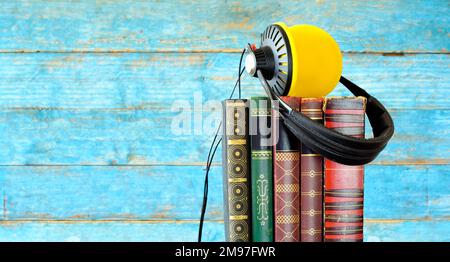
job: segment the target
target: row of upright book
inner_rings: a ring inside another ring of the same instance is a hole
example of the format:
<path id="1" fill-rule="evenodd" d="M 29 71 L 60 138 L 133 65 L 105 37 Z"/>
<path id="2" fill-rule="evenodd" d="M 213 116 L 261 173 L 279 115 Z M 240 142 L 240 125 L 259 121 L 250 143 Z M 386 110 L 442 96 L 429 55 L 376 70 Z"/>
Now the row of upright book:
<path id="1" fill-rule="evenodd" d="M 223 159 L 225 235 L 228 242 L 298 242 L 363 241 L 363 187 L 364 167 L 343 165 L 324 158 L 301 143 L 285 126 L 277 111 L 271 109 L 270 100 L 265 97 L 253 97 L 249 99 L 232 99 L 223 101 Z M 302 98 L 285 96 L 282 100 L 312 119 L 342 134 L 357 137 L 364 137 L 365 97 Z"/>

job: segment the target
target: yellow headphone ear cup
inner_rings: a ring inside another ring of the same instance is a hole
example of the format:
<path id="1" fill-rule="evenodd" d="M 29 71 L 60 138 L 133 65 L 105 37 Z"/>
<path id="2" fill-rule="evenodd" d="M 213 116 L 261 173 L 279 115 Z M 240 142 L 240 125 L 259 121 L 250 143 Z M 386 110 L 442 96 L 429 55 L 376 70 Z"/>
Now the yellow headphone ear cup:
<path id="1" fill-rule="evenodd" d="M 310 97 L 323 97 L 330 93 L 335 87 L 339 81 L 342 71 L 342 56 L 338 45 L 332 37 L 325 31 L 315 26 L 309 25 L 298 25 L 286 28 L 291 49 L 295 49 L 295 52 L 292 52 L 293 68 L 291 73 L 293 74 L 291 86 L 288 94 L 289 96 Z"/>

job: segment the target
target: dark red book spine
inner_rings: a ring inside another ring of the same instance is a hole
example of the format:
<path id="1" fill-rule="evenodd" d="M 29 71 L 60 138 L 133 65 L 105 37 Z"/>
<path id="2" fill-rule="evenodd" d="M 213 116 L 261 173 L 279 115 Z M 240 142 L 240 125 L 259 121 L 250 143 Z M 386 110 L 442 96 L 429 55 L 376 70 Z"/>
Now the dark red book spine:
<path id="1" fill-rule="evenodd" d="M 325 230 L 324 234 L 326 242 L 337 241 L 341 241 L 356 242 L 363 241 L 363 195 L 364 173 L 364 166 L 346 166 L 327 159 L 325 161 Z M 325 109 L 325 126 L 338 132 L 347 135 L 363 139 L 364 135 L 365 105 L 367 100 L 363 97 L 342 98 L 331 98 L 326 100 Z"/>
<path id="2" fill-rule="evenodd" d="M 276 242 L 300 242 L 300 216 L 299 197 L 300 149 L 299 141 L 290 132 L 284 125 L 282 120 L 275 110 L 273 112 L 272 123 L 274 143 L 273 151 L 274 165 L 274 191 L 275 231 L 274 233 Z M 300 98 L 296 97 L 280 97 L 295 110 L 300 110 Z"/>
<path id="3" fill-rule="evenodd" d="M 301 156 L 300 197 L 301 202 L 300 204 L 301 214 L 300 218 L 301 230 L 301 242 L 322 242 L 323 234 L 323 178 L 323 157 L 303 144 L 301 146 Z M 301 112 L 313 120 L 322 124 L 323 124 L 323 98 L 302 98 L 301 103 Z"/>

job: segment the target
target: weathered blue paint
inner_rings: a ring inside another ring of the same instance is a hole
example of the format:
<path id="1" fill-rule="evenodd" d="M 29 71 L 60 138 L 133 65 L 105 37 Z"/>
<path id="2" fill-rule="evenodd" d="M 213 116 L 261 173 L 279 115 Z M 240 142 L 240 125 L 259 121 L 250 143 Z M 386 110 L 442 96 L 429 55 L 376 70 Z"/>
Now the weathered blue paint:
<path id="1" fill-rule="evenodd" d="M 169 222 L 164 222 L 146 221 L 142 222 L 118 221 L 98 222 L 92 221 L 75 223 L 70 221 L 53 221 L 47 222 L 44 221 L 40 222 L 12 222 L 4 223 L 0 222 L 0 235 L 2 239 L 6 239 L 10 241 L 65 241 L 69 242 L 90 241 L 106 241 L 110 242 L 121 241 L 129 241 L 133 242 L 140 241 L 163 241 L 168 242 L 180 241 L 184 242 L 189 241 L 196 241 L 198 226 L 198 222 L 179 222 L 175 221 Z M 205 241 L 224 241 L 223 223 L 217 222 L 206 222 L 205 224 L 203 237 Z"/>
<path id="2" fill-rule="evenodd" d="M 81 54 L 68 53 L 61 54 L 46 53 L 42 54 L 2 54 L 0 61 L 0 108 L 24 108 L 37 107 L 41 108 L 104 109 L 123 109 L 146 108 L 156 111 L 168 111 L 176 100 L 187 99 L 193 105 L 193 92 L 201 92 L 204 101 L 214 99 L 220 100 L 229 95 L 236 79 L 240 54 L 220 53 L 157 53 Z M 388 109 L 449 109 L 448 98 L 450 94 L 450 55 L 443 54 L 431 55 L 427 54 L 398 56 L 385 56 L 378 54 L 344 54 L 344 75 L 362 86 L 387 105 Z M 257 79 L 246 76 L 242 83 L 243 95 L 248 96 L 262 95 L 263 91 Z M 350 93 L 341 86 L 330 95 L 349 95 Z"/>
<path id="3" fill-rule="evenodd" d="M 364 230 L 364 237 L 365 241 L 372 242 L 384 241 L 393 242 L 399 241 L 400 242 L 450 242 L 450 222 L 447 217 L 447 220 L 403 221 L 392 221 L 384 223 L 365 223 Z"/>
<path id="4" fill-rule="evenodd" d="M 1 29 L 0 50 L 100 51 L 121 50 L 139 51 L 196 50 L 217 50 L 242 48 L 249 41 L 256 41 L 267 25 L 281 20 L 291 25 L 302 23 L 315 24 L 331 32 L 340 44 L 343 50 L 350 51 L 425 51 L 438 52 L 450 50 L 448 38 L 450 20 L 448 16 L 450 9 L 447 0 L 431 1 L 323 1 L 286 1 L 275 4 L 271 1 L 221 1 L 213 0 L 191 1 L 109 1 L 105 0 L 95 1 L 84 0 L 75 2 L 67 1 L 50 2 L 44 1 L 3 1 L 0 5 L 0 24 L 4 25 Z"/>
<path id="5" fill-rule="evenodd" d="M 16 166 L 12 167 L 0 167 L 0 175 L 2 198 L 1 220 L 95 220 L 190 220 L 198 218 L 202 199 L 202 191 L 203 167 L 199 166 L 72 166 Z M 401 219 L 416 220 L 428 218 L 448 218 L 450 196 L 448 189 L 450 178 L 446 172 L 450 165 L 432 166 L 392 166 L 368 165 L 365 174 L 365 218 L 374 220 L 385 219 Z M 211 172 L 209 192 L 210 196 L 206 219 L 211 220 L 223 220 L 222 183 L 221 167 L 214 167 Z"/>
<path id="6" fill-rule="evenodd" d="M 41 222 L 16 222 L 0 223 L 0 236 L 11 241 L 23 241 L 24 239 L 30 241 L 67 241 L 71 242 L 86 241 L 196 241 L 198 226 L 198 222 L 129 222 L 125 221 L 93 222 L 52 222 L 45 221 Z M 369 242 L 388 241 L 402 241 L 406 242 L 419 241 L 450 241 L 450 222 L 447 220 L 434 220 L 430 221 L 391 221 L 387 223 L 369 222 L 365 222 L 364 240 Z M 204 233 L 203 237 L 204 241 L 224 241 L 224 231 L 223 223 L 219 222 L 206 222 L 204 228 Z"/>
<path id="7" fill-rule="evenodd" d="M 448 1 L 384 1 L 373 3 L 366 1 L 291 1 L 275 6 L 267 1 L 164 1 L 146 2 L 101 0 L 94 2 L 2 1 L 0 7 L 0 241 L 195 241 L 202 193 L 203 166 L 211 137 L 200 135 L 174 136 L 170 129 L 172 118 L 178 113 L 171 110 L 173 105 L 188 107 L 193 104 L 193 93 L 200 90 L 203 101 L 223 99 L 229 92 L 236 76 L 239 51 L 248 41 L 257 41 L 259 33 L 270 23 L 284 19 L 288 24 L 309 23 L 323 27 L 336 38 L 344 52 L 344 74 L 380 99 L 391 111 L 396 124 L 396 135 L 375 163 L 366 167 L 365 186 L 365 241 L 450 241 L 449 143 L 450 47 L 449 34 L 450 22 Z M 221 167 L 215 166 L 211 175 L 210 195 L 204 239 L 210 241 L 223 241 Z M 263 91 L 256 80 L 244 79 L 243 96 L 263 95 Z M 212 112 L 204 108 L 192 110 L 205 118 Z M 346 90 L 339 86 L 331 95 L 348 95 Z M 179 100 L 187 100 L 189 105 L 181 104 Z M 220 163 L 220 151 L 216 163 Z"/>
<path id="8" fill-rule="evenodd" d="M 3 134 L 0 138 L 0 164 L 6 165 L 59 164 L 88 164 L 92 165 L 125 164 L 149 164 L 173 162 L 188 165 L 192 163 L 204 162 L 215 128 L 205 135 L 196 135 L 192 128 L 187 135 L 175 135 L 171 128 L 173 118 L 180 113 L 148 109 L 117 110 L 65 110 L 55 109 L 45 110 L 34 109 L 6 110 L 0 111 L 0 130 Z M 392 115 L 396 125 L 396 134 L 390 143 L 377 159 L 375 164 L 392 163 L 406 163 L 415 164 L 419 162 L 449 164 L 450 151 L 446 149 L 450 143 L 449 130 L 438 128 L 422 128 L 428 125 L 436 126 L 450 121 L 449 110 L 393 110 Z M 215 162 L 221 162 L 220 148 Z M 371 129 L 367 127 L 366 133 L 371 135 Z M 210 113 L 206 112 L 203 119 L 209 117 Z M 193 116 L 189 124 L 194 127 Z"/>

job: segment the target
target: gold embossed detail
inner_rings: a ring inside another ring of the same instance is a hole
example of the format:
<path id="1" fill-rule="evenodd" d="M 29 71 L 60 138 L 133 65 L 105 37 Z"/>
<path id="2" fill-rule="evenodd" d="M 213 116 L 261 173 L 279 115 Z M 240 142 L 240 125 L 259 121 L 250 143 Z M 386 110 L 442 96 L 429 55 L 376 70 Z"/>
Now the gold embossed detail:
<path id="1" fill-rule="evenodd" d="M 276 223 L 279 224 L 288 224 L 299 223 L 299 216 L 297 215 L 278 215 L 280 216 L 276 216 Z"/>
<path id="2" fill-rule="evenodd" d="M 229 219 L 232 220 L 244 220 L 248 219 L 248 216 L 246 215 L 240 215 L 236 216 L 230 216 Z"/>
<path id="3" fill-rule="evenodd" d="M 298 152 L 291 152 L 285 153 L 277 152 L 275 155 L 275 160 L 278 161 L 298 161 L 300 158 L 300 153 Z"/>
<path id="4" fill-rule="evenodd" d="M 322 172 L 316 172 L 313 170 L 309 170 L 311 171 L 305 171 L 301 172 L 301 176 L 307 176 L 311 177 L 318 176 L 322 176 Z"/>
<path id="5" fill-rule="evenodd" d="M 301 212 L 302 215 L 306 215 L 313 216 L 322 214 L 322 211 L 321 210 L 317 210 L 312 209 L 305 211 L 301 211 Z"/>
<path id="6" fill-rule="evenodd" d="M 250 241 L 249 230 L 249 226 L 246 220 L 231 220 L 229 225 L 230 227 L 230 233 L 229 237 L 231 242 L 235 242 Z"/>
<path id="7" fill-rule="evenodd" d="M 288 193 L 295 192 L 299 192 L 299 184 L 276 184 L 275 189 L 276 192 L 290 192 Z"/>
<path id="8" fill-rule="evenodd" d="M 300 154 L 298 151 L 288 150 L 281 152 L 277 149 L 276 156 L 285 155 L 281 158 L 285 161 L 288 160 L 298 160 L 291 163 L 285 163 L 282 161 L 274 161 L 274 167 L 278 170 L 278 174 L 274 177 L 275 203 L 275 230 L 280 234 L 276 234 L 276 240 L 281 242 L 286 241 L 299 241 L 299 224 L 300 220 L 299 215 L 300 214 L 299 207 L 300 190 L 299 185 L 299 174 Z M 292 219 L 292 223 L 284 224 L 286 219 L 278 218 L 285 216 L 286 213 L 299 218 L 297 219 Z M 284 192 L 278 192 L 277 189 Z M 287 155 L 289 158 L 283 157 Z M 296 191 L 294 192 L 287 192 L 289 191 Z"/>
<path id="9" fill-rule="evenodd" d="M 318 154 L 301 154 L 302 158 L 303 156 L 312 157 L 315 156 L 313 157 L 320 156 L 322 155 Z"/>
<path id="10" fill-rule="evenodd" d="M 271 116 L 271 110 L 263 109 L 252 109 L 251 112 L 251 116 Z"/>
<path id="11" fill-rule="evenodd" d="M 272 151 L 268 151 L 264 150 L 265 151 L 253 151 L 251 152 L 253 160 L 254 159 L 260 159 L 262 160 L 267 159 L 271 159 L 272 157 Z"/>
<path id="12" fill-rule="evenodd" d="M 246 134 L 247 130 L 247 120 L 248 114 L 246 110 L 247 102 L 238 101 L 226 103 L 226 117 L 225 122 L 226 128 L 225 133 L 227 145 L 226 150 L 226 157 L 223 164 L 227 166 L 225 170 L 227 177 L 228 206 L 227 208 L 229 221 L 228 226 L 230 241 L 250 241 L 248 222 L 249 218 L 248 196 L 249 198 L 248 179 L 248 165 L 249 157 L 247 145 L 249 144 Z"/>
<path id="13" fill-rule="evenodd" d="M 247 150 L 245 145 L 235 144 L 237 145 L 230 145 L 228 146 L 227 155 L 227 171 L 229 178 L 245 178 L 247 177 L 248 169 L 247 162 L 248 164 L 247 154 Z"/>
<path id="14" fill-rule="evenodd" d="M 246 106 L 246 102 L 238 101 L 232 102 L 234 101 L 226 101 L 226 105 L 232 107 L 238 107 L 240 106 L 244 107 Z"/>
<path id="15" fill-rule="evenodd" d="M 232 183 L 243 182 L 247 182 L 247 178 L 229 178 L 228 181 Z"/>
<path id="16" fill-rule="evenodd" d="M 321 192 L 318 192 L 314 190 L 309 190 L 311 191 L 301 192 L 302 197 L 303 196 L 307 196 L 311 197 L 311 198 L 316 196 L 320 196 L 322 195 Z"/>
<path id="17" fill-rule="evenodd" d="M 228 144 L 231 145 L 245 145 L 247 143 L 246 139 L 235 139 L 233 140 L 228 140 Z"/>
<path id="18" fill-rule="evenodd" d="M 316 234 L 320 234 L 323 232 L 321 231 L 323 230 L 319 229 L 310 228 L 306 230 L 301 230 L 302 235 L 303 234 L 306 234 L 312 236 Z"/>

